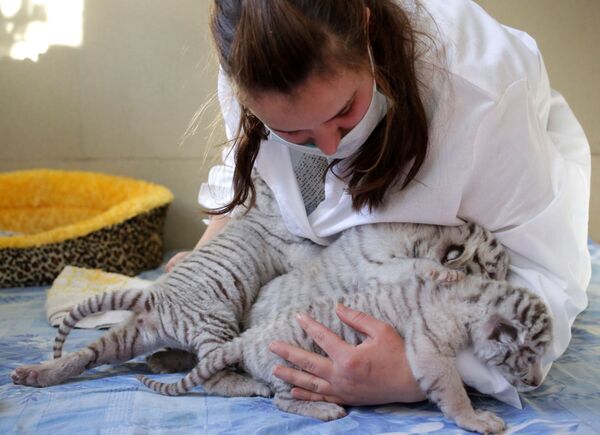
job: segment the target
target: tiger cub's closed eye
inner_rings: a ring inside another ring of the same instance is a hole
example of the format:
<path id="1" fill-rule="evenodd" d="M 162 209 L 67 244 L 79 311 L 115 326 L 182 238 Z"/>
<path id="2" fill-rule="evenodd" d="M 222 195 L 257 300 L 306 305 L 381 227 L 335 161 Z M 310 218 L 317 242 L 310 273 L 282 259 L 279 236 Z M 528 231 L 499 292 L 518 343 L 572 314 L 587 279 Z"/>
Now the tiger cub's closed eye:
<path id="1" fill-rule="evenodd" d="M 464 251 L 465 250 L 464 246 L 460 245 L 451 245 L 446 251 L 442 260 L 443 264 L 454 260 L 460 257 Z"/>

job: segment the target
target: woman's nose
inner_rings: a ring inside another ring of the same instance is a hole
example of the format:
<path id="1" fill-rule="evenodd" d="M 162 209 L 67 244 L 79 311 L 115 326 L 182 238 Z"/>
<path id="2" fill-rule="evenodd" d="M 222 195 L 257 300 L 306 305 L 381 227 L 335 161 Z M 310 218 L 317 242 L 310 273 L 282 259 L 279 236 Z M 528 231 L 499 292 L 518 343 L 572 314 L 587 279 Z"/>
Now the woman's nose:
<path id="1" fill-rule="evenodd" d="M 314 143 L 323 153 L 327 155 L 331 155 L 335 153 L 342 137 L 342 133 L 340 129 L 336 126 L 323 126 L 318 130 L 314 132 Z"/>

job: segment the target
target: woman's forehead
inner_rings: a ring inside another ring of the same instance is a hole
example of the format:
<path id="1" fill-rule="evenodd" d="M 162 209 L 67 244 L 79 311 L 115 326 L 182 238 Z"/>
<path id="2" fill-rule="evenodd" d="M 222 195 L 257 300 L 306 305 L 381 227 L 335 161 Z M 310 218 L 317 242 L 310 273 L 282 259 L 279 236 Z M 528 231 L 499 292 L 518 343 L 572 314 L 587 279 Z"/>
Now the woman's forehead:
<path id="1" fill-rule="evenodd" d="M 243 99 L 243 103 L 262 121 L 272 129 L 281 130 L 301 130 L 311 128 L 335 116 L 366 81 L 372 80 L 368 74 L 345 70 L 334 76 L 326 78 L 314 76 L 301 85 L 292 94 L 286 94 L 274 92 L 264 92 L 260 94 L 252 95 L 248 94 Z"/>

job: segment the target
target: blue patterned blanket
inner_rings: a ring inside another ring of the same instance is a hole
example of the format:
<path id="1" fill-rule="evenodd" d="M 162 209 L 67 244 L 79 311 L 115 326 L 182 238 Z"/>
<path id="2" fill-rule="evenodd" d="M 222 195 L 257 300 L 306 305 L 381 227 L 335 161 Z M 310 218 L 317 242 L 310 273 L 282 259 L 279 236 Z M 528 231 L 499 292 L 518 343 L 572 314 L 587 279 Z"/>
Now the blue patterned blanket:
<path id="1" fill-rule="evenodd" d="M 19 365 L 37 363 L 50 357 L 55 330 L 46 321 L 44 310 L 45 288 L 0 289 L 0 433 L 137 434 L 143 433 L 256 434 L 281 434 L 285 433 L 312 434 L 351 434 L 462 433 L 455 425 L 443 417 L 436 407 L 427 403 L 368 407 L 353 407 L 346 418 L 327 423 L 278 411 L 268 398 L 226 398 L 206 396 L 199 389 L 190 394 L 179 397 L 164 397 L 149 391 L 138 382 L 134 375 L 146 372 L 142 357 L 121 365 L 101 367 L 87 372 L 63 385 L 43 389 L 15 386 L 10 382 L 10 372 Z M 566 354 L 556 362 L 543 386 L 522 396 L 524 410 L 519 410 L 484 396 L 471 395 L 475 407 L 493 410 L 506 420 L 509 426 L 507 434 L 574 433 L 600 433 L 600 245 L 590 244 L 593 261 L 593 277 L 589 290 L 590 306 L 574 323 L 572 342 Z M 67 351 L 78 349 L 105 332 L 96 330 L 74 330 L 66 344 Z M 160 375 L 160 381 L 175 382 L 181 375 Z M 142 278 L 155 279 L 159 271 L 142 274 Z"/>

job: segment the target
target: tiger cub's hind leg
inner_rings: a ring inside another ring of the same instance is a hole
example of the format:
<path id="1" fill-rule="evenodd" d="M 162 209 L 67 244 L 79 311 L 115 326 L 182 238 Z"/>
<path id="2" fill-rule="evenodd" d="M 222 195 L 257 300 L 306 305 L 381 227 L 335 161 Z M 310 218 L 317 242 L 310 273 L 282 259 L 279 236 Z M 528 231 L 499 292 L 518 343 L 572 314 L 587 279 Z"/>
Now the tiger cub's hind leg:
<path id="1" fill-rule="evenodd" d="M 98 340 L 83 349 L 40 364 L 17 367 L 11 374 L 12 382 L 17 384 L 40 387 L 55 385 L 65 381 L 69 378 L 81 374 L 84 370 L 104 364 L 108 364 L 122 362 L 161 346 L 163 343 L 158 343 L 159 337 L 148 334 L 147 329 L 142 329 L 147 317 L 143 315 L 136 315 L 124 324 L 116 326 Z"/>
<path id="2" fill-rule="evenodd" d="M 257 380 L 253 379 L 250 375 L 229 370 L 222 370 L 214 375 L 203 383 L 204 390 L 208 393 L 228 397 L 246 397 L 255 396 L 270 397 L 272 393 L 271 389 L 265 384 Z"/>
<path id="3" fill-rule="evenodd" d="M 177 349 L 167 348 L 167 349 L 157 352 L 147 357 L 146 361 L 151 372 L 157 374 L 184 372 L 192 370 L 197 364 L 198 360 L 195 354 L 188 351 Z"/>
<path id="4" fill-rule="evenodd" d="M 270 397 L 272 393 L 271 389 L 265 384 L 254 379 L 245 373 L 241 373 L 229 370 L 224 370 L 214 374 L 214 375 L 203 383 L 203 388 L 208 393 L 228 397 L 244 397 L 257 396 Z M 147 357 L 146 361 L 151 372 L 157 374 L 183 372 L 190 371 L 198 364 L 198 360 L 195 354 L 184 350 L 167 348 L 167 349 L 155 353 Z"/>
<path id="5" fill-rule="evenodd" d="M 319 401 L 307 401 L 294 399 L 289 392 L 278 392 L 275 396 L 274 401 L 275 405 L 280 409 L 284 411 L 297 414 L 315 418 L 325 421 L 330 421 L 344 417 L 348 414 L 343 407 L 334 403 Z"/>
<path id="6" fill-rule="evenodd" d="M 60 358 L 48 361 L 35 365 L 27 365 L 16 368 L 11 374 L 12 383 L 30 386 L 43 387 L 59 384 L 71 377 L 81 374 L 84 370 L 87 363 L 95 354 L 88 348 L 61 357 Z"/>

